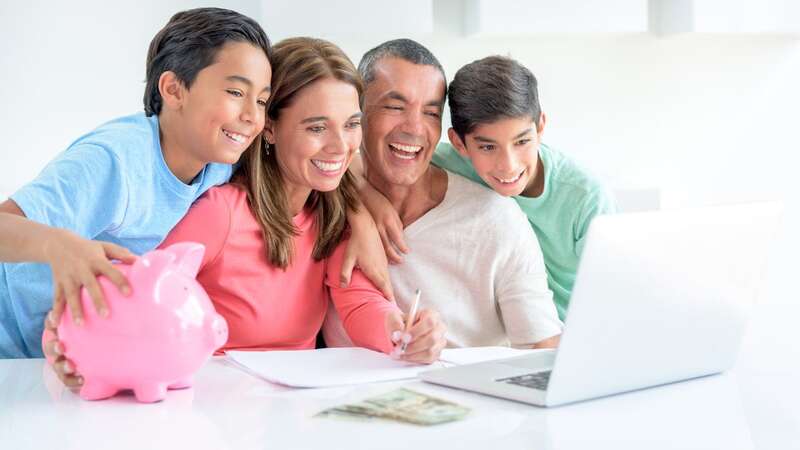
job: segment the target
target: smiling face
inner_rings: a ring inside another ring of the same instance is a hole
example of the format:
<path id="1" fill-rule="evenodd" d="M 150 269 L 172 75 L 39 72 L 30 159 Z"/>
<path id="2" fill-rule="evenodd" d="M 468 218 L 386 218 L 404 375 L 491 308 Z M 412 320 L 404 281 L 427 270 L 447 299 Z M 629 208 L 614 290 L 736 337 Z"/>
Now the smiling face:
<path id="1" fill-rule="evenodd" d="M 463 142 L 452 128 L 447 132 L 451 142 L 459 153 L 470 160 L 477 174 L 495 191 L 504 196 L 515 196 L 533 192 L 541 180 L 539 176 L 538 153 L 544 126 L 544 116 L 542 114 L 538 129 L 532 117 L 506 118 L 490 123 L 476 125 L 472 131 L 464 136 Z"/>
<path id="2" fill-rule="evenodd" d="M 275 155 L 291 202 L 299 194 L 303 203 L 311 190 L 326 192 L 336 189 L 361 142 L 361 115 L 357 90 L 352 84 L 330 78 L 326 78 L 317 81 L 302 89 L 287 107 L 281 109 L 277 121 L 267 121 L 265 136 L 270 143 L 274 143 Z"/>
<path id="3" fill-rule="evenodd" d="M 436 67 L 425 65 L 419 65 L 393 57 L 387 57 L 375 63 L 373 81 L 367 86 L 364 96 L 364 157 L 370 179 L 375 178 L 391 185 L 413 185 L 428 168 L 433 153 L 441 135 L 441 117 L 445 94 L 445 79 Z"/>
<path id="4" fill-rule="evenodd" d="M 189 89 L 182 88 L 178 112 L 180 119 L 180 140 L 191 158 L 203 164 L 213 162 L 232 164 L 236 162 L 242 153 L 253 141 L 264 127 L 265 107 L 270 91 L 271 68 L 263 49 L 249 43 L 229 42 L 217 52 L 214 62 L 200 71 Z"/>

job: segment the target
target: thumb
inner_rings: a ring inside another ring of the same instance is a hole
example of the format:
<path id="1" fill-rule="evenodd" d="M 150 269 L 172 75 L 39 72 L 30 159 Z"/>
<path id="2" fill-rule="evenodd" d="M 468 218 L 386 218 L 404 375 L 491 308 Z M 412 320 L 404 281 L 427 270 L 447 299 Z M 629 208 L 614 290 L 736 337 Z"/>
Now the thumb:
<path id="1" fill-rule="evenodd" d="M 128 264 L 135 262 L 136 256 L 128 249 L 112 243 L 106 242 L 102 242 L 101 244 L 104 250 L 106 257 L 111 260 L 118 260 Z"/>

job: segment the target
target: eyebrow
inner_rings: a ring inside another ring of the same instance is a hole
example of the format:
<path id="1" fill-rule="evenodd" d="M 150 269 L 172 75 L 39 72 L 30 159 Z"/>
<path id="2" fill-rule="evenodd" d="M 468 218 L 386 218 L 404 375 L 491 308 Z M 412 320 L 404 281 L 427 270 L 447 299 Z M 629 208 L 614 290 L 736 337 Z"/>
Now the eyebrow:
<path id="1" fill-rule="evenodd" d="M 300 123 L 302 124 L 319 122 L 323 122 L 331 119 L 327 116 L 313 116 L 303 119 Z M 363 114 L 360 112 L 356 112 L 347 119 L 350 120 L 356 118 L 361 118 Z"/>
<path id="2" fill-rule="evenodd" d="M 481 136 L 480 135 L 478 136 L 472 137 L 475 141 L 487 143 L 498 143 L 495 140 L 487 137 Z M 526 130 L 525 130 L 512 138 L 512 140 L 515 140 L 520 138 L 532 132 L 534 128 L 530 128 Z"/>
<path id="3" fill-rule="evenodd" d="M 251 87 L 253 86 L 253 83 L 247 78 L 243 76 L 237 75 L 232 75 L 225 78 L 227 79 L 225 80 L 239 82 Z M 271 86 L 267 84 L 261 92 L 271 92 Z"/>

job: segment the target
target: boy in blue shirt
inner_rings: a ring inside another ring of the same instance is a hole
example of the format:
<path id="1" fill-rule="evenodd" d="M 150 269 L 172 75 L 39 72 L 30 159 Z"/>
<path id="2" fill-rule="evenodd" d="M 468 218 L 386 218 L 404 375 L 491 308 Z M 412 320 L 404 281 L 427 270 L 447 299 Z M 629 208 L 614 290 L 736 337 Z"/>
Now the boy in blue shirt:
<path id="1" fill-rule="evenodd" d="M 108 315 L 96 277 L 104 274 L 125 293 L 129 290 L 125 279 L 109 260 L 132 261 L 134 254 L 154 249 L 187 211 L 192 202 L 212 186 L 225 183 L 241 153 L 262 133 L 266 105 L 270 91 L 270 43 L 262 28 L 254 20 L 233 11 L 216 8 L 200 8 L 177 13 L 153 39 L 148 52 L 144 102 L 145 112 L 113 120 L 82 136 L 46 166 L 36 179 L 21 188 L 0 206 L 0 262 L 0 292 L 0 358 L 40 357 L 44 318 L 52 304 L 54 316 L 58 317 L 67 302 L 78 323 L 82 316 L 79 304 L 80 287 L 86 287 L 100 315 Z"/>

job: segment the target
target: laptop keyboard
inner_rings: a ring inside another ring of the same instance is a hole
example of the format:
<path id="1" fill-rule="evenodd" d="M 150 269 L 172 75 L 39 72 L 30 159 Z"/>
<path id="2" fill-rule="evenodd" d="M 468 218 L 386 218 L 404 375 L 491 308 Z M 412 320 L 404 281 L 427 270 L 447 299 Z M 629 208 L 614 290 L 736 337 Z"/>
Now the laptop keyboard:
<path id="1" fill-rule="evenodd" d="M 546 390 L 550 377 L 551 371 L 544 371 L 542 372 L 537 372 L 511 377 L 496 379 L 495 381 L 541 390 Z"/>

